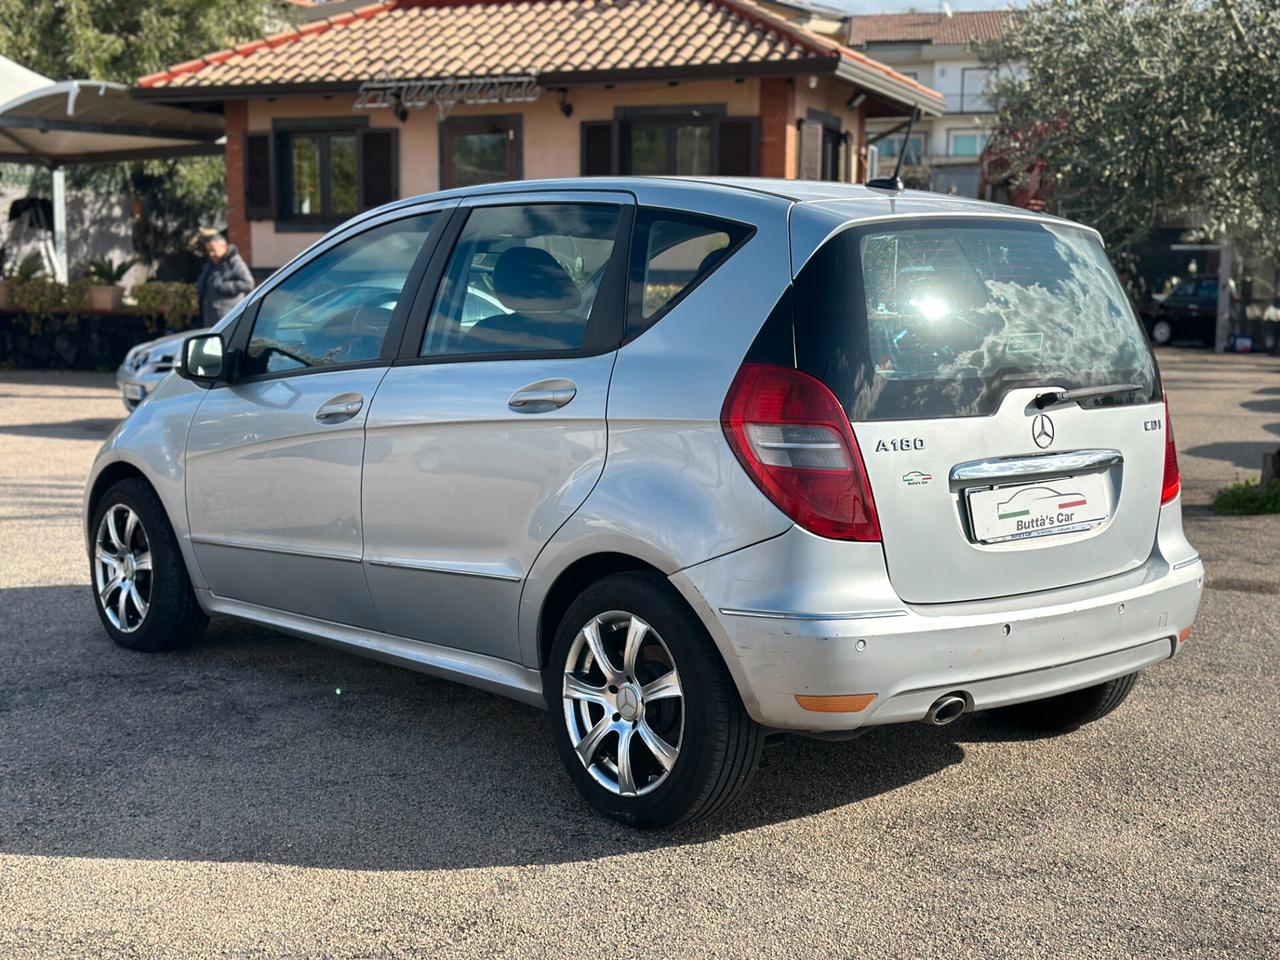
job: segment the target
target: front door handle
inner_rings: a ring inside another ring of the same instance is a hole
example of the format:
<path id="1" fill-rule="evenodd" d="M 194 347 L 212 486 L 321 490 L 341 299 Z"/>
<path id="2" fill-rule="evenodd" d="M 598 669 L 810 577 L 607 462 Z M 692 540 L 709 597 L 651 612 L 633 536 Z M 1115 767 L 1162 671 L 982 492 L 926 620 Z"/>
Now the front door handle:
<path id="1" fill-rule="evenodd" d="M 516 391 L 508 400 L 508 405 L 512 410 L 522 413 L 540 413 L 563 407 L 576 397 L 576 384 L 569 380 L 561 378 L 555 378 L 530 384 Z"/>
<path id="2" fill-rule="evenodd" d="M 363 397 L 354 393 L 345 393 L 334 397 L 322 404 L 316 412 L 315 419 L 318 423 L 327 424 L 340 423 L 351 419 L 359 413 L 363 406 Z"/>

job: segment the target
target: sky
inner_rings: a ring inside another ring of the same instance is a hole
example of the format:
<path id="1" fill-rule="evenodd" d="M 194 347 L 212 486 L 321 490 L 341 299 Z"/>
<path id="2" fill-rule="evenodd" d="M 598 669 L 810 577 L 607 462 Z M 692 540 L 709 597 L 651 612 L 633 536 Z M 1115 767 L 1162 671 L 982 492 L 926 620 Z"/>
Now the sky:
<path id="1" fill-rule="evenodd" d="M 884 12 L 939 12 L 943 9 L 941 0 L 824 0 L 830 4 L 857 14 Z M 1026 6 L 1026 0 L 948 0 L 953 11 L 995 9 L 1016 6 Z"/>

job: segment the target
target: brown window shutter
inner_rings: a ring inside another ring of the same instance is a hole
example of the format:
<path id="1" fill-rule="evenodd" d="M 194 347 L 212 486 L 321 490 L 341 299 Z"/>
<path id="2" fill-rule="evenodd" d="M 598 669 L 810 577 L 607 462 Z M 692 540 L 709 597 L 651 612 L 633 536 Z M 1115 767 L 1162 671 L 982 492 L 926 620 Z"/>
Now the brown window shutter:
<path id="1" fill-rule="evenodd" d="M 245 215 L 248 220 L 269 220 L 275 218 L 274 179 L 272 159 L 272 135 L 266 132 L 254 133 L 245 134 L 243 157 L 245 193 Z"/>
<path id="2" fill-rule="evenodd" d="M 799 120 L 799 153 L 798 178 L 812 180 L 822 179 L 822 124 L 813 121 Z"/>
<path id="3" fill-rule="evenodd" d="M 398 133 L 397 129 L 369 128 L 360 131 L 360 205 L 362 209 L 370 209 L 399 199 L 398 170 L 399 166 Z"/>
<path id="4" fill-rule="evenodd" d="M 606 176 L 616 174 L 618 170 L 616 142 L 616 124 L 612 121 L 583 121 L 581 125 L 581 176 Z"/>
<path id="5" fill-rule="evenodd" d="M 758 176 L 759 117 L 721 117 L 717 123 L 718 142 L 717 161 L 717 174 L 721 176 Z"/>

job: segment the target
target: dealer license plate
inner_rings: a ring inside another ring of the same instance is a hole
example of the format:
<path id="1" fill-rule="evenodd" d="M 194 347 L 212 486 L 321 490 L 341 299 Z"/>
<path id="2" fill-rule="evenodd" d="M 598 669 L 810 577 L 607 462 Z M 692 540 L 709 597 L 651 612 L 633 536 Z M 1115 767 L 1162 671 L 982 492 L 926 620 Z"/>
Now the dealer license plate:
<path id="1" fill-rule="evenodd" d="M 1096 526 L 1108 518 L 1110 509 L 1109 482 L 1103 473 L 1019 485 L 973 490 L 967 492 L 969 515 L 975 540 L 988 543 L 1075 532 Z"/>

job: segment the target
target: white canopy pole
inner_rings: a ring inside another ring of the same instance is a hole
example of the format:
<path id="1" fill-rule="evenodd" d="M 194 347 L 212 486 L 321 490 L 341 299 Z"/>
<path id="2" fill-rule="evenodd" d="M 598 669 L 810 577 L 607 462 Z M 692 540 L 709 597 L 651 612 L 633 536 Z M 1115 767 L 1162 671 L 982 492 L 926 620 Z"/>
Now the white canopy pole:
<path id="1" fill-rule="evenodd" d="M 54 270 L 56 279 L 63 284 L 68 282 L 67 214 L 65 172 L 61 167 L 55 167 L 52 172 L 53 237 L 54 241 Z"/>

